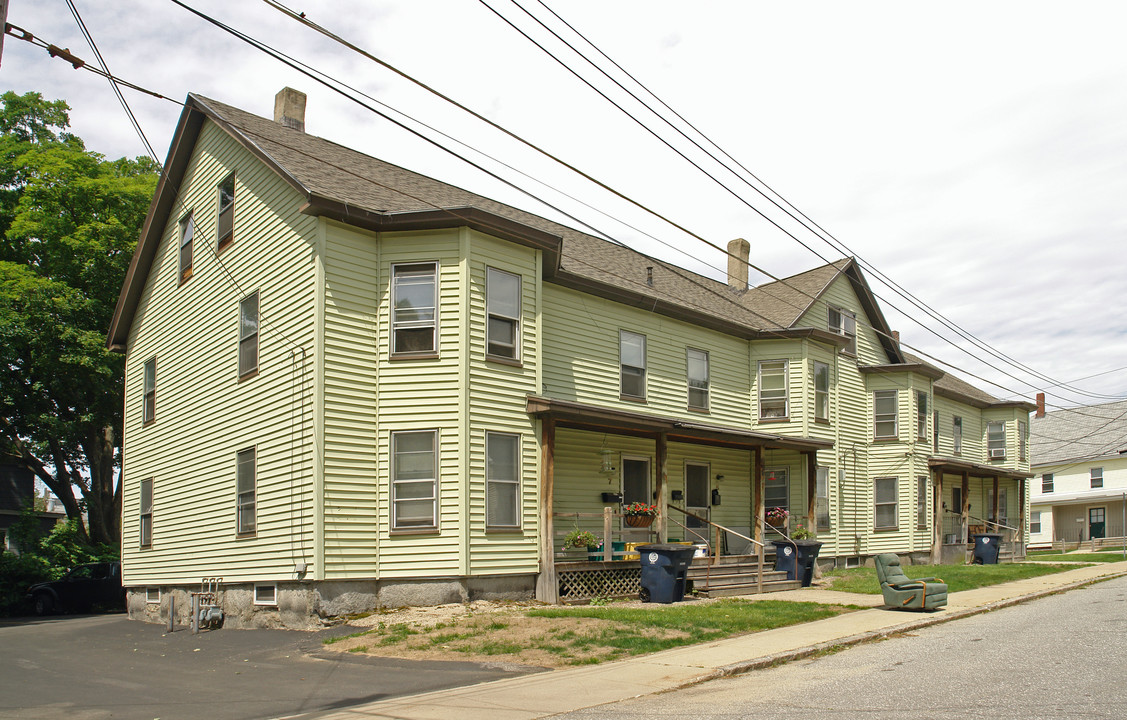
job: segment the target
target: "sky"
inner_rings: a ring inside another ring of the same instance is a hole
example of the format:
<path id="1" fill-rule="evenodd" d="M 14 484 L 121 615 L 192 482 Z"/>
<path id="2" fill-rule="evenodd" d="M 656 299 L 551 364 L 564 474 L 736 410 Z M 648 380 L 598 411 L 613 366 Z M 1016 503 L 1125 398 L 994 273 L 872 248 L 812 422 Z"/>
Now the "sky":
<path id="1" fill-rule="evenodd" d="M 998 397 L 1030 399 L 1046 391 L 1050 409 L 1127 398 L 1127 317 L 1121 300 L 1127 287 L 1127 58 L 1121 38 L 1127 11 L 1119 2 L 714 2 L 520 0 L 520 4 L 593 58 L 597 53 L 547 12 L 549 7 L 736 160 L 842 243 L 833 248 L 671 131 L 534 22 L 511 0 L 284 0 L 289 7 L 705 239 L 722 246 L 737 236 L 749 240 L 753 265 L 780 278 L 848 254 L 856 256 L 998 354 L 1002 361 L 943 328 L 865 269 L 888 319 L 910 351 L 944 361 L 965 379 Z M 275 93 L 286 85 L 307 92 L 306 131 L 433 177 L 590 231 L 591 226 L 646 253 L 721 279 L 727 260 L 720 252 L 587 182 L 352 51 L 287 17 L 263 0 L 182 0 L 187 4 L 571 196 L 565 197 L 486 159 L 480 162 L 579 219 L 559 214 L 207 23 L 170 0 L 73 0 L 113 74 L 179 102 L 191 91 L 270 117 Z M 37 91 L 71 106 L 72 129 L 91 149 L 113 158 L 146 152 L 106 81 L 8 35 L 0 62 L 0 91 Z M 91 62 L 95 59 L 64 0 L 10 0 L 8 21 Z M 164 159 L 181 106 L 125 89 L 124 93 L 160 160 Z M 643 122 L 635 123 L 499 17 L 508 18 Z M 653 135 L 657 133 L 717 178 L 717 184 Z M 752 270 L 753 284 L 771 279 Z"/>

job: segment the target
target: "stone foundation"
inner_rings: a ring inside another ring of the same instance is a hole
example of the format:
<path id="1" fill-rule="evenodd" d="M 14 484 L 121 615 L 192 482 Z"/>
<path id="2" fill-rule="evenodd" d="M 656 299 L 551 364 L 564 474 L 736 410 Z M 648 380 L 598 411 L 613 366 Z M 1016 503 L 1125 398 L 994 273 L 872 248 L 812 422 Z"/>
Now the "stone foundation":
<path id="1" fill-rule="evenodd" d="M 302 581 L 277 581 L 274 605 L 255 604 L 255 583 L 233 583 L 220 585 L 219 603 L 224 615 L 223 628 L 276 628 L 308 630 L 321 628 L 344 616 L 370 612 L 385 608 L 463 603 L 475 600 L 528 600 L 534 597 L 536 575 L 524 575 L 439 578 L 410 580 Z M 171 606 L 175 625 L 183 627 L 189 626 L 191 593 L 199 591 L 199 585 L 160 586 L 160 600 L 156 603 L 147 603 L 147 590 L 155 586 L 127 588 L 127 612 L 131 619 L 160 624 L 167 623 Z"/>

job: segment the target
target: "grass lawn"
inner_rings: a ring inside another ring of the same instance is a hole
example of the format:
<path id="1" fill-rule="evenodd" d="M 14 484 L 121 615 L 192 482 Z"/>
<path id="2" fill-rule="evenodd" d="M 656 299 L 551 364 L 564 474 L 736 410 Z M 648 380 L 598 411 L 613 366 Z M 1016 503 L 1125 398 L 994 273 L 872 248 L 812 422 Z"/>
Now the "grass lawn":
<path id="1" fill-rule="evenodd" d="M 1119 562 L 1125 560 L 1122 550 L 1091 553 L 1077 553 L 1063 554 L 1052 551 L 1036 551 L 1027 553 L 1027 560 L 1039 562 L 1071 562 L 1098 563 Z"/>
<path id="2" fill-rule="evenodd" d="M 603 606 L 524 608 L 465 616 L 429 627 L 381 623 L 370 631 L 324 641 L 336 650 L 406 658 L 451 660 L 455 658 L 500 660 L 549 667 L 591 664 L 826 618 L 854 610 L 860 607 L 800 602 L 761 600 L 725 599 L 651 607 L 617 607 L 614 603 Z"/>
<path id="3" fill-rule="evenodd" d="M 920 577 L 938 577 L 947 583 L 950 592 L 956 592 L 1074 569 L 1078 565 L 1036 564 L 1007 564 L 989 565 L 916 565 L 903 567 L 905 574 L 911 578 Z M 825 574 L 825 578 L 833 578 L 832 590 L 868 594 L 881 594 L 874 568 L 833 569 Z"/>

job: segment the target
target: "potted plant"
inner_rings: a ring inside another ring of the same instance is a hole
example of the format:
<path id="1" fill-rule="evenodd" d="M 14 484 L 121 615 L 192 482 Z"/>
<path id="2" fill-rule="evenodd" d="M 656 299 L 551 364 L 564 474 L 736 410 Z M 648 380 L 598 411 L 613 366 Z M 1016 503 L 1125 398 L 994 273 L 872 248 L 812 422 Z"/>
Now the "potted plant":
<path id="1" fill-rule="evenodd" d="M 805 528 L 803 525 L 799 524 L 795 530 L 791 533 L 791 537 L 796 540 L 808 540 L 813 539 L 816 537 L 815 533 Z"/>
<path id="2" fill-rule="evenodd" d="M 576 528 L 565 535 L 563 546 L 564 550 L 571 549 L 597 549 L 600 544 L 598 537 L 592 532 Z"/>
<path id="3" fill-rule="evenodd" d="M 781 507 L 776 507 L 767 510 L 765 517 L 767 524 L 777 529 L 786 530 L 789 517 L 789 511 Z"/>
<path id="4" fill-rule="evenodd" d="M 658 509 L 656 505 L 640 502 L 636 502 L 622 506 L 622 512 L 626 520 L 626 524 L 631 527 L 648 527 L 653 523 L 654 519 L 658 514 Z"/>

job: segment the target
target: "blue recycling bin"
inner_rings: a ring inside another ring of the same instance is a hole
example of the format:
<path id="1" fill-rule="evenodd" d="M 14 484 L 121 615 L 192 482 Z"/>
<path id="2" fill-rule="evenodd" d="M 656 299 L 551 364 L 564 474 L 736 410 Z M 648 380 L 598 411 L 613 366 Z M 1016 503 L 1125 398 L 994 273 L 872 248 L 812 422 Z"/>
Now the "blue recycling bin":
<path id="1" fill-rule="evenodd" d="M 639 598 L 644 602 L 671 603 L 683 601 L 686 585 L 687 572 L 696 549 L 692 546 L 659 543 L 638 546 L 641 570 Z"/>
<path id="2" fill-rule="evenodd" d="M 974 541 L 973 564 L 998 564 L 999 551 L 1002 535 L 994 533 L 977 533 L 972 536 Z"/>

